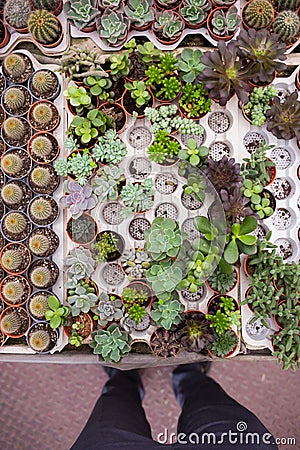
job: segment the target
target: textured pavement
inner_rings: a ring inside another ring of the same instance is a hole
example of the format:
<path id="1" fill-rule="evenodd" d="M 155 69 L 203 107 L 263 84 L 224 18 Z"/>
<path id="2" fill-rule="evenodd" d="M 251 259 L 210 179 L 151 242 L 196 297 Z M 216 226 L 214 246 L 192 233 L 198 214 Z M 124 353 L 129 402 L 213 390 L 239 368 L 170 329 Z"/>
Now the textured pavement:
<path id="1" fill-rule="evenodd" d="M 0 363 L 0 450 L 68 450 L 82 429 L 88 417 L 106 379 L 103 369 L 96 365 L 67 365 L 45 364 Z M 274 361 L 259 362 L 255 361 L 222 361 L 214 363 L 210 375 L 219 382 L 227 392 L 241 403 L 253 411 L 276 437 L 294 437 L 298 440 L 296 446 L 281 445 L 280 449 L 300 449 L 300 429 L 299 425 L 300 409 L 299 394 L 300 390 L 299 373 L 284 372 Z M 174 398 L 171 386 L 171 368 L 162 368 L 144 369 L 142 377 L 146 391 L 144 404 L 148 418 L 152 426 L 152 434 L 154 438 L 166 428 L 171 432 L 175 432 L 179 409 Z"/>

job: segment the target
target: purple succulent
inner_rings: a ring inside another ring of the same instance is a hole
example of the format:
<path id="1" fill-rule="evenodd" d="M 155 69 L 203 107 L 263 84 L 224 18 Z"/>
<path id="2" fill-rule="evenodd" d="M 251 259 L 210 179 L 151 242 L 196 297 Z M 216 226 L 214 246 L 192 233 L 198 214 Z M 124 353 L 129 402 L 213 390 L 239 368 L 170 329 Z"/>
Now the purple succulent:
<path id="1" fill-rule="evenodd" d="M 209 158 L 208 163 L 208 167 L 204 171 L 204 173 L 208 178 L 218 193 L 223 189 L 227 190 L 229 193 L 233 186 L 242 186 L 242 177 L 240 171 L 240 164 L 235 162 L 234 158 L 229 158 L 224 155 L 220 161 L 215 161 Z"/>
<path id="2" fill-rule="evenodd" d="M 228 231 L 230 231 L 231 227 L 233 223 L 241 222 L 245 217 L 251 215 L 257 217 L 257 216 L 247 204 L 249 204 L 249 199 L 243 196 L 241 190 L 240 186 L 235 186 L 230 194 L 227 190 L 222 189 L 220 192 L 220 195 L 225 213 Z"/>
<path id="3" fill-rule="evenodd" d="M 93 195 L 91 186 L 87 184 L 85 186 L 81 186 L 76 182 L 71 180 L 67 180 L 64 184 L 64 190 L 66 193 L 61 199 L 62 206 L 68 208 L 72 217 L 76 219 L 81 216 L 84 211 L 90 210 L 94 208 L 96 204 L 95 196 Z"/>

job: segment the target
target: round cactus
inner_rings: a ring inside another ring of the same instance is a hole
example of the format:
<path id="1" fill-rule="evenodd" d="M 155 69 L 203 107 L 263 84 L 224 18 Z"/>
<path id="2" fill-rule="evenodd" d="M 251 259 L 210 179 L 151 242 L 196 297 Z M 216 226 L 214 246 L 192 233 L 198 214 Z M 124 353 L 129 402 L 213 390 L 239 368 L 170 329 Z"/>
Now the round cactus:
<path id="1" fill-rule="evenodd" d="M 32 77 L 31 84 L 32 82 L 32 88 L 41 96 L 44 94 L 48 93 L 51 89 L 53 85 L 53 78 L 52 73 L 46 70 L 40 70 L 35 73 Z"/>
<path id="2" fill-rule="evenodd" d="M 9 87 L 5 92 L 3 96 L 3 100 L 6 107 L 12 110 L 16 111 L 24 106 L 26 97 L 25 96 L 24 92 L 21 88 L 15 87 Z"/>
<path id="3" fill-rule="evenodd" d="M 31 181 L 37 186 L 43 188 L 48 187 L 51 181 L 51 175 L 50 171 L 46 168 L 39 166 L 33 169 L 31 173 Z"/>
<path id="4" fill-rule="evenodd" d="M 3 125 L 3 129 L 6 137 L 10 139 L 17 140 L 18 140 L 22 139 L 25 133 L 25 126 L 22 120 L 18 118 L 14 117 L 8 117 L 10 118 L 6 119 Z"/>
<path id="5" fill-rule="evenodd" d="M 38 9 L 31 13 L 28 20 L 28 28 L 34 39 L 38 42 L 43 45 L 49 45 L 53 44 L 58 41 L 61 33 L 61 27 L 59 22 L 53 14 L 46 10 L 40 10 Z"/>
<path id="6" fill-rule="evenodd" d="M 1 168 L 7 175 L 12 177 L 16 174 L 20 172 L 23 166 L 23 162 L 21 157 L 15 153 L 9 153 L 4 155 L 1 159 Z"/>
<path id="7" fill-rule="evenodd" d="M 48 302 L 49 294 L 46 292 L 39 292 L 34 294 L 31 298 L 29 302 L 29 310 L 32 315 L 37 318 L 40 319 L 44 318 L 45 314 L 45 312 L 50 309 L 49 308 Z"/>
<path id="8" fill-rule="evenodd" d="M 16 334 L 20 329 L 22 325 L 21 319 L 18 314 L 17 311 L 11 311 L 11 312 L 5 315 L 4 316 L 1 321 L 0 326 L 1 329 L 4 333 L 9 334 Z"/>
<path id="9" fill-rule="evenodd" d="M 30 250 L 33 254 L 37 256 L 41 256 L 45 254 L 48 250 L 50 245 L 50 243 L 46 235 L 40 234 L 34 234 L 29 238 L 28 245 Z"/>
<path id="10" fill-rule="evenodd" d="M 14 271 L 20 267 L 22 265 L 23 261 L 21 253 L 16 249 L 8 249 L 3 252 L 1 260 L 2 267 L 9 272 Z"/>
<path id="11" fill-rule="evenodd" d="M 6 204 L 11 205 L 19 204 L 22 200 L 23 196 L 23 191 L 21 187 L 17 184 L 13 182 L 7 184 L 3 187 L 1 191 L 1 195 L 2 199 Z"/>
<path id="12" fill-rule="evenodd" d="M 13 280 L 11 280 L 5 283 L 2 290 L 2 294 L 5 300 L 11 304 L 19 304 L 22 300 L 22 298 L 24 294 L 25 293 L 23 284 L 17 279 Z"/>
<path id="13" fill-rule="evenodd" d="M 300 4 L 299 0 L 275 0 L 273 2 L 275 6 L 276 11 L 292 10 L 294 11 L 298 9 L 300 5 Z"/>
<path id="14" fill-rule="evenodd" d="M 53 147 L 51 140 L 47 137 L 41 135 L 34 138 L 31 143 L 31 151 L 33 155 L 40 158 L 44 158 L 50 155 L 52 151 Z"/>
<path id="15" fill-rule="evenodd" d="M 38 288 L 43 288 L 48 287 L 51 282 L 52 277 L 51 274 L 49 267 L 45 266 L 37 266 L 33 268 L 33 269 L 30 273 L 30 280 L 33 285 Z"/>
<path id="16" fill-rule="evenodd" d="M 296 40 L 299 34 L 300 24 L 300 20 L 297 14 L 293 11 L 281 11 L 275 18 L 273 25 L 273 31 L 279 36 L 279 40 L 288 43 L 292 41 Z"/>
<path id="17" fill-rule="evenodd" d="M 32 11 L 30 3 L 28 0 L 7 0 L 5 4 L 4 11 L 4 17 L 6 22 L 14 28 L 19 29 L 27 28 L 27 22 L 30 15 Z"/>
<path id="18" fill-rule="evenodd" d="M 33 107 L 32 112 L 32 116 L 34 120 L 38 123 L 42 124 L 46 124 L 50 122 L 52 120 L 53 116 L 53 111 L 50 105 L 46 103 L 38 103 L 37 105 Z"/>
<path id="19" fill-rule="evenodd" d="M 15 77 L 19 77 L 24 72 L 26 67 L 24 58 L 18 54 L 14 53 L 9 55 L 4 58 L 3 63 L 3 67 L 6 73 L 10 75 Z"/>
<path id="20" fill-rule="evenodd" d="M 260 29 L 268 27 L 271 23 L 273 19 L 274 13 L 274 9 L 272 5 L 269 1 L 265 0 L 253 0 L 245 6 L 243 17 L 245 22 L 248 27 L 256 29 Z"/>
<path id="21" fill-rule="evenodd" d="M 24 213 L 18 212 L 9 212 L 5 217 L 3 221 L 3 225 L 7 230 L 9 233 L 14 234 L 19 234 L 23 233 L 26 229 L 28 224 L 28 220 Z"/>
<path id="22" fill-rule="evenodd" d="M 35 199 L 34 199 L 30 206 L 30 213 L 34 221 L 34 219 L 35 219 L 39 221 L 48 219 L 51 215 L 53 211 L 51 204 L 49 200 L 45 198 L 40 197 Z"/>
<path id="23" fill-rule="evenodd" d="M 49 332 L 46 330 L 35 330 L 30 333 L 28 340 L 28 342 L 30 346 L 34 351 L 39 352 L 43 352 L 47 350 L 50 344 L 51 340 Z"/>

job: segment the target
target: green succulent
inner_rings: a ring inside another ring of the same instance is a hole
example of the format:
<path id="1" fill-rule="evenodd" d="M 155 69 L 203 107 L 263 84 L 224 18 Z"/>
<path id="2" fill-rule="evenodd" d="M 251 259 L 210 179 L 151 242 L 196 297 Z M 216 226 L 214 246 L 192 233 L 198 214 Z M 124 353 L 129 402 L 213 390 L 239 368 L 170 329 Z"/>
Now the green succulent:
<path id="1" fill-rule="evenodd" d="M 151 316 L 157 325 L 157 326 L 162 327 L 168 330 L 173 326 L 179 324 L 181 320 L 181 314 L 184 310 L 184 306 L 177 300 L 173 300 L 163 301 L 161 299 L 154 303 L 152 307 Z"/>
<path id="2" fill-rule="evenodd" d="M 127 153 L 126 145 L 121 141 L 117 134 L 115 130 L 107 130 L 103 136 L 99 137 L 97 143 L 92 150 L 92 154 L 94 158 L 97 162 L 101 162 L 107 164 L 113 164 L 115 165 L 119 163 L 123 160 Z"/>
<path id="3" fill-rule="evenodd" d="M 203 163 L 201 164 L 202 168 L 207 158 L 209 153 L 209 149 L 207 147 L 203 146 L 197 146 L 197 142 L 193 139 L 188 139 L 186 143 L 186 145 L 187 149 L 181 149 L 179 152 L 178 157 L 181 159 L 189 161 L 189 163 L 193 166 L 198 166 L 199 168 L 199 164 L 203 158 Z"/>
<path id="4" fill-rule="evenodd" d="M 131 61 L 129 57 L 129 53 L 127 52 L 123 52 L 125 53 L 115 54 L 111 55 L 110 60 L 109 58 L 110 64 L 110 74 L 113 78 L 118 79 L 124 77 L 125 77 L 129 74 L 131 66 Z"/>
<path id="5" fill-rule="evenodd" d="M 87 314 L 93 306 L 94 307 L 98 299 L 97 295 L 95 293 L 95 288 L 90 284 L 88 279 L 84 279 L 78 280 L 73 278 L 65 283 L 65 287 L 68 291 L 67 296 L 67 301 L 71 306 L 72 317 L 77 316 L 82 312 Z"/>
<path id="6" fill-rule="evenodd" d="M 198 25 L 202 23 L 206 20 L 211 9 L 211 5 L 209 1 L 205 0 L 184 0 L 183 5 L 180 9 L 180 13 L 184 20 L 189 24 L 193 26 Z"/>
<path id="7" fill-rule="evenodd" d="M 91 334 L 94 341 L 89 344 L 93 349 L 93 354 L 98 354 L 99 358 L 103 360 L 108 363 L 111 362 L 119 362 L 122 358 L 124 356 L 128 355 L 130 351 L 130 337 L 125 331 L 121 331 L 117 324 L 111 324 L 107 330 L 99 330 Z"/>
<path id="8" fill-rule="evenodd" d="M 97 241 L 93 246 L 94 251 L 95 249 L 96 254 L 95 258 L 98 263 L 100 263 L 107 260 L 110 254 L 114 253 L 114 252 L 118 251 L 116 244 L 117 244 L 117 240 L 115 236 L 112 232 L 108 231 L 105 231 L 98 235 L 97 240 Z"/>
<path id="9" fill-rule="evenodd" d="M 145 306 L 142 306 L 138 304 L 133 304 L 128 310 L 129 317 L 137 323 L 135 324 L 139 324 L 142 321 L 144 317 L 147 313 Z"/>
<path id="10" fill-rule="evenodd" d="M 245 114 L 249 115 L 254 126 L 261 126 L 265 123 L 267 119 L 266 114 L 271 107 L 270 103 L 277 93 L 277 89 L 272 85 L 265 88 L 261 87 L 254 87 L 254 88 L 249 97 L 249 101 L 244 107 Z"/>
<path id="11" fill-rule="evenodd" d="M 139 107 L 143 107 L 144 105 L 148 104 L 151 98 L 151 95 L 147 89 L 147 88 L 146 84 L 142 81 L 134 81 L 131 83 L 127 82 L 126 84 L 125 82 L 125 88 L 128 89 L 138 108 Z"/>
<path id="12" fill-rule="evenodd" d="M 125 287 L 122 292 L 122 296 L 124 305 L 126 308 L 130 308 L 132 305 L 137 304 L 141 306 L 145 306 L 149 301 L 149 293 L 145 290 L 142 288 L 143 289 L 139 289 L 131 287 Z"/>
<path id="13" fill-rule="evenodd" d="M 238 343 L 238 338 L 236 334 L 231 330 L 227 330 L 222 334 L 216 334 L 215 337 L 215 342 L 214 342 L 209 346 L 209 350 L 215 355 L 220 358 L 224 358 L 234 350 Z"/>
<path id="14" fill-rule="evenodd" d="M 164 10 L 166 11 L 157 11 L 153 27 L 155 31 L 161 33 L 164 38 L 168 40 L 175 40 L 179 38 L 184 28 L 184 24 L 180 18 L 175 14 L 171 11 Z"/>
<path id="15" fill-rule="evenodd" d="M 235 6 L 231 6 L 227 11 L 220 9 L 216 10 L 213 15 L 211 21 L 212 31 L 215 35 L 220 36 L 229 36 L 235 33 L 240 23 L 240 18 L 238 14 L 237 8 Z"/>
<path id="16" fill-rule="evenodd" d="M 129 26 L 129 22 L 127 18 L 120 12 L 112 11 L 108 8 L 103 11 L 98 28 L 99 36 L 106 45 L 116 47 L 122 45 L 126 39 L 128 31 Z"/>
<path id="17" fill-rule="evenodd" d="M 146 277 L 156 295 L 160 298 L 167 293 L 171 293 L 177 289 L 178 284 L 183 277 L 183 270 L 182 266 L 181 261 L 162 260 L 156 263 L 152 263 L 151 267 L 146 272 Z"/>
<path id="18" fill-rule="evenodd" d="M 69 100 L 71 105 L 75 107 L 76 113 L 79 115 L 81 115 L 85 109 L 89 109 L 93 108 L 92 102 L 91 101 L 91 97 L 87 91 L 84 87 L 78 87 L 74 85 L 69 85 L 67 90 L 63 91 L 64 96 Z"/>
<path id="19" fill-rule="evenodd" d="M 181 85 L 179 80 L 175 77 L 170 77 L 168 78 L 163 78 L 161 85 L 159 89 L 156 93 L 156 97 L 160 98 L 161 97 L 162 97 L 167 100 L 174 100 L 180 91 Z"/>
<path id="20" fill-rule="evenodd" d="M 163 164 L 165 162 L 174 162 L 174 157 L 177 157 L 181 148 L 179 142 L 175 139 L 169 136 L 167 132 L 163 130 L 158 130 L 155 136 L 154 141 L 152 145 L 148 147 L 147 151 L 148 155 L 150 161 L 153 161 L 159 164 Z"/>
<path id="21" fill-rule="evenodd" d="M 199 73 L 203 70 L 204 66 L 201 62 L 202 51 L 197 49 L 195 50 L 187 48 L 185 47 L 178 57 L 178 64 L 179 74 L 183 81 L 187 83 L 193 83 L 196 79 Z"/>
<path id="22" fill-rule="evenodd" d="M 97 7 L 97 0 L 78 0 L 74 1 L 68 0 L 64 3 L 64 12 L 69 22 L 78 29 L 81 30 L 84 28 L 88 27 L 95 22 L 95 20 L 99 17 L 100 13 L 99 9 Z"/>
<path id="23" fill-rule="evenodd" d="M 93 109 L 88 112 L 86 117 L 75 116 L 72 121 L 69 128 L 69 135 L 73 130 L 76 136 L 78 136 L 83 144 L 87 144 L 93 139 L 97 138 L 101 132 L 103 135 L 108 128 L 112 128 L 112 119 L 99 110 Z"/>
<path id="24" fill-rule="evenodd" d="M 114 321 L 118 321 L 122 318 L 124 314 L 121 299 L 117 296 L 113 294 L 109 294 L 102 292 L 99 298 L 99 302 L 96 306 L 91 308 L 93 312 L 97 317 L 98 322 L 100 326 L 106 326 L 110 322 Z"/>
<path id="25" fill-rule="evenodd" d="M 134 212 L 141 212 L 149 210 L 152 207 L 154 199 L 153 198 L 155 193 L 153 180 L 149 178 L 140 183 L 128 184 L 122 188 L 121 195 L 122 200 L 126 207 L 122 212 L 125 216 L 130 215 Z"/>
<path id="26" fill-rule="evenodd" d="M 61 304 L 57 298 L 57 297 L 51 295 L 51 296 L 48 297 L 48 304 L 50 309 L 46 311 L 45 312 L 45 318 L 50 321 L 50 326 L 53 330 L 60 327 L 66 323 L 67 318 L 70 313 L 70 311 L 69 307 L 61 305 Z"/>
<path id="27" fill-rule="evenodd" d="M 147 64 L 151 63 L 156 62 L 159 60 L 159 56 L 161 55 L 161 50 L 157 49 L 152 42 L 150 42 L 146 41 L 143 45 L 138 43 L 137 48 L 137 52 L 143 63 Z"/>
<path id="28" fill-rule="evenodd" d="M 116 166 L 105 166 L 99 171 L 97 176 L 93 180 L 93 184 L 92 186 L 94 194 L 97 196 L 98 202 L 102 203 L 107 200 L 117 200 L 119 195 L 119 191 L 121 184 L 125 182 L 124 169 L 120 167 Z"/>
<path id="29" fill-rule="evenodd" d="M 154 261 L 158 261 L 162 260 L 167 257 L 171 258 L 175 258 L 178 254 L 183 241 L 183 238 L 177 222 L 174 221 L 168 218 L 156 217 L 153 221 L 151 227 L 144 233 L 146 242 L 145 247 L 147 251 L 151 256 Z"/>
<path id="30" fill-rule="evenodd" d="M 124 11 L 127 17 L 134 26 L 138 27 L 142 27 L 146 25 L 154 20 L 154 9 L 152 5 L 152 0 L 129 0 L 127 4 L 124 8 Z"/>
<path id="31" fill-rule="evenodd" d="M 291 369 L 293 371 L 300 367 L 299 356 L 300 350 L 300 346 L 299 325 L 292 323 L 290 326 L 286 327 L 277 334 L 273 336 L 273 343 L 274 349 L 273 356 L 277 357 L 278 363 L 282 365 L 283 370 Z"/>
<path id="32" fill-rule="evenodd" d="M 243 253 L 247 254 L 251 254 L 255 253 L 256 249 L 256 245 L 257 238 L 249 233 L 253 232 L 257 226 L 257 220 L 251 216 L 247 216 L 242 223 L 234 223 L 231 228 L 231 232 L 227 235 L 226 242 L 226 246 L 224 252 L 224 257 L 225 261 L 229 264 L 235 264 L 238 260 L 239 254 Z"/>
<path id="33" fill-rule="evenodd" d="M 84 186 L 91 175 L 93 171 L 97 166 L 93 158 L 89 155 L 88 150 L 85 150 L 81 152 L 73 152 L 70 157 L 66 160 L 62 159 L 57 160 L 54 165 L 56 173 L 61 176 L 71 175 L 75 177 L 76 182 L 82 186 Z"/>
<path id="34" fill-rule="evenodd" d="M 204 84 L 201 82 L 195 86 L 191 83 L 187 83 L 182 89 L 182 94 L 180 98 L 179 103 L 180 107 L 184 113 L 188 118 L 197 118 L 206 113 L 210 111 L 211 107 L 211 100 L 208 96 L 208 91 L 204 88 Z"/>

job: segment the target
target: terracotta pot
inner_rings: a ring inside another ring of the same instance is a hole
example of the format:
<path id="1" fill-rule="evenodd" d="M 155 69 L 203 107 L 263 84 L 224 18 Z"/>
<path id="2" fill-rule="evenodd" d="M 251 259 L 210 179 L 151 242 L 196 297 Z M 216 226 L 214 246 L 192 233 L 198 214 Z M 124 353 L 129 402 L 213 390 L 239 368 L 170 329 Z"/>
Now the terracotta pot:
<path id="1" fill-rule="evenodd" d="M 124 107 L 120 104 L 115 102 L 114 103 L 104 102 L 106 103 L 102 103 L 98 108 L 101 112 L 103 109 L 104 108 L 108 107 L 112 107 L 116 106 L 119 109 L 123 111 L 125 119 L 124 125 L 118 130 L 116 130 L 118 134 L 121 134 L 125 129 L 127 121 L 126 118 L 126 111 Z M 122 95 L 121 99 L 123 97 Z"/>
<path id="2" fill-rule="evenodd" d="M 97 26 L 96 28 L 96 23 L 94 22 L 93 24 L 89 25 L 86 26 L 81 29 L 80 31 L 84 33 L 90 33 L 96 30 Z"/>
<path id="3" fill-rule="evenodd" d="M 208 281 L 209 280 L 206 280 L 206 284 L 210 290 L 214 292 L 216 294 L 220 295 L 225 296 L 230 292 L 237 286 L 239 279 L 239 273 L 236 267 L 234 267 L 234 271 L 236 275 L 236 280 L 233 286 L 230 290 L 223 293 L 222 294 L 211 287 Z"/>
<path id="4" fill-rule="evenodd" d="M 55 10 L 51 11 L 50 12 L 56 16 L 60 14 L 62 10 L 63 6 L 63 0 L 60 0 L 59 4 Z M 32 8 L 33 10 L 34 8 L 32 4 L 32 1 L 30 0 L 30 1 Z"/>
<path id="5" fill-rule="evenodd" d="M 129 283 L 126 287 L 134 289 L 136 289 L 137 285 L 140 287 L 139 291 L 143 290 L 147 292 L 148 292 L 148 302 L 144 305 L 143 306 L 152 308 L 151 307 L 154 300 L 154 294 L 151 288 L 146 283 L 136 280 L 138 281 L 133 281 Z M 122 302 L 124 306 L 124 300 L 122 296 L 121 297 L 122 301 Z"/>
<path id="6" fill-rule="evenodd" d="M 4 35 L 3 39 L 0 43 L 0 48 L 2 48 L 6 46 L 10 40 L 10 33 L 3 21 L 0 18 L 0 26 L 3 26 L 4 30 Z"/>
<path id="7" fill-rule="evenodd" d="M 24 301 L 23 301 L 20 303 L 11 303 L 6 299 L 3 297 L 2 293 L 2 289 L 4 284 L 8 277 L 6 277 L 1 281 L 0 286 L 0 296 L 1 298 L 7 305 L 15 307 L 23 305 L 27 301 L 31 294 L 31 289 L 30 285 L 28 281 L 25 277 L 21 276 L 19 276 L 17 277 L 23 281 L 21 282 L 25 282 L 25 283 L 28 288 L 28 294 Z"/>
<path id="8" fill-rule="evenodd" d="M 125 106 L 124 100 L 126 95 L 130 95 L 130 93 L 126 88 L 122 96 L 121 102 L 124 109 L 129 116 L 133 117 L 133 114 L 126 109 L 126 104 Z M 151 99 L 150 99 L 148 104 L 147 105 L 146 104 L 144 110 L 147 106 L 149 107 L 153 107 L 154 102 L 154 98 L 152 93 L 150 89 L 148 89 L 148 91 L 151 95 Z M 142 113 L 137 116 L 139 119 L 145 117 L 145 115 L 146 114 Z"/>
<path id="9" fill-rule="evenodd" d="M 252 3 L 252 0 L 246 2 L 242 9 L 241 14 L 241 19 L 243 26 L 246 30 L 249 30 L 251 27 L 247 25 L 247 24 L 244 19 L 244 13 L 249 4 Z M 273 11 L 273 14 L 272 19 L 269 24 L 268 26 L 267 26 L 263 28 L 269 29 L 271 26 L 274 20 L 275 11 Z M 258 29 L 257 29 L 255 30 L 260 30 Z"/>
<path id="10" fill-rule="evenodd" d="M 232 39 L 233 37 L 237 32 L 239 28 L 239 25 L 236 29 L 232 34 L 225 36 L 220 36 L 215 34 L 212 30 L 211 25 L 211 21 L 215 12 L 219 10 L 225 11 L 225 12 L 230 8 L 226 7 L 218 7 L 210 11 L 207 20 L 207 28 L 211 37 L 217 41 L 221 40 L 222 41 L 227 41 Z"/>
<path id="11" fill-rule="evenodd" d="M 30 327 L 31 321 L 30 317 L 28 313 L 25 308 L 19 307 L 8 307 L 1 313 L 0 318 L 0 324 L 2 320 L 8 312 L 11 312 L 16 309 L 22 310 L 22 312 L 24 315 L 28 320 L 28 327 L 27 325 L 25 332 L 24 330 L 21 334 L 15 335 L 17 334 L 2 333 L 11 338 L 17 339 L 25 335 Z"/>
<path id="12" fill-rule="evenodd" d="M 76 330 L 80 336 L 84 337 L 83 338 L 83 342 L 82 342 L 84 345 L 84 342 L 91 334 L 95 327 L 95 322 L 91 316 L 87 313 L 83 313 L 82 312 L 78 315 L 80 316 L 72 317 L 68 319 L 72 322 L 71 323 L 70 325 L 66 325 L 62 328 L 69 339 L 71 335 L 73 330 L 72 329 L 72 324 L 76 323 L 78 320 L 81 324 L 82 323 L 81 318 L 85 318 L 89 324 L 90 333 L 86 336 L 84 335 L 82 336 L 81 334 L 81 330 Z"/>
<path id="13" fill-rule="evenodd" d="M 207 304 L 207 309 L 208 313 L 212 313 L 214 312 L 210 311 L 210 306 L 211 306 L 213 301 L 217 300 L 221 297 L 227 297 L 231 298 L 234 302 L 236 306 L 236 308 L 237 312 L 240 308 L 240 307 L 237 301 L 232 297 L 228 295 L 222 294 L 219 294 L 212 296 L 209 300 Z"/>
<path id="14" fill-rule="evenodd" d="M 34 130 L 40 132 L 40 131 L 45 132 L 50 132 L 57 128 L 59 125 L 61 117 L 59 112 L 58 109 L 54 103 L 49 101 L 50 100 L 39 100 L 31 105 L 27 114 L 27 118 L 30 125 Z M 54 106 L 57 111 L 58 117 L 56 123 L 50 128 L 46 130 L 42 130 L 35 128 L 33 124 L 31 123 L 30 116 L 33 108 L 39 104 L 42 103 L 46 103 Z"/>
<path id="15" fill-rule="evenodd" d="M 232 351 L 227 354 L 224 358 L 226 359 L 231 357 L 233 354 L 238 348 L 240 344 L 239 339 L 236 345 Z M 209 348 L 208 351 L 208 352 L 211 357 L 215 359 L 224 359 L 220 357 L 219 357 L 213 353 Z M 238 337 L 237 333 L 231 329 L 232 332 Z"/>
<path id="16" fill-rule="evenodd" d="M 275 166 L 268 168 L 267 167 L 267 171 L 270 177 L 270 181 L 265 185 L 268 186 L 275 180 L 277 172 L 276 165 Z M 268 160 L 274 162 L 269 158 L 267 158 Z M 271 170 L 271 174 L 269 173 Z"/>
<path id="17" fill-rule="evenodd" d="M 24 34 L 28 33 L 29 31 L 28 32 L 28 27 L 20 28 L 13 27 L 9 22 L 5 21 L 4 20 L 5 25 L 9 27 L 13 30 L 17 32 L 17 33 Z"/>
<path id="18" fill-rule="evenodd" d="M 23 244 L 18 242 L 18 243 L 13 242 L 8 244 L 3 247 L 0 253 L 0 261 L 2 261 L 2 257 L 7 248 L 11 246 L 18 245 L 19 248 L 22 247 L 24 248 L 27 254 L 27 266 L 19 272 L 10 271 L 6 268 L 1 265 L 4 271 L 11 275 L 20 275 L 24 273 L 28 268 L 31 262 L 32 256 L 31 258 L 31 254 L 27 247 Z"/>
<path id="19" fill-rule="evenodd" d="M 252 80 L 248 80 L 248 84 L 251 88 L 252 90 L 255 87 L 266 87 L 272 84 L 276 76 L 276 72 L 274 70 L 273 76 L 271 80 L 263 83 L 257 84 Z"/>
<path id="20" fill-rule="evenodd" d="M 61 42 L 62 41 L 64 32 L 62 24 L 59 18 L 57 16 L 56 19 L 58 22 L 60 26 L 60 30 L 61 30 L 59 38 L 54 43 L 50 44 L 43 44 L 39 42 L 35 39 L 33 35 L 31 35 L 33 41 L 38 45 L 44 48 L 54 48 L 58 46 Z"/>
<path id="21" fill-rule="evenodd" d="M 182 0 L 176 0 L 178 1 L 174 2 L 175 6 L 173 5 L 168 5 L 164 3 L 159 1 L 160 0 L 154 0 L 154 4 L 155 8 L 157 8 L 161 10 L 172 10 L 173 12 L 177 11 L 180 7 L 182 3 Z"/>
<path id="22" fill-rule="evenodd" d="M 130 28 L 133 30 L 140 31 L 144 31 L 151 27 L 153 21 L 151 21 L 146 24 L 140 27 L 138 27 L 132 24 L 130 24 Z"/>
<path id="23" fill-rule="evenodd" d="M 66 100 L 68 110 L 73 116 L 80 115 L 76 113 L 76 107 L 72 106 L 69 100 Z M 98 109 L 100 101 L 99 100 L 98 96 L 92 96 L 92 103 L 94 108 L 92 109 Z M 82 114 L 82 115 L 84 118 L 86 114 Z M 89 87 L 84 85 L 85 87 L 89 89 Z M 88 110 L 84 108 L 87 112 Z M 95 101 L 95 105 L 94 103 Z"/>
<path id="24" fill-rule="evenodd" d="M 299 91 L 300 89 L 300 68 L 299 68 L 296 73 L 295 80 L 295 85 Z"/>
<path id="25" fill-rule="evenodd" d="M 27 145 L 27 150 L 30 157 L 34 162 L 40 165 L 49 164 L 52 162 L 59 156 L 60 150 L 59 144 L 55 136 L 51 133 L 45 132 L 46 131 L 42 131 L 34 134 L 30 139 Z M 51 136 L 51 140 L 52 138 L 56 141 L 57 145 L 57 151 L 55 155 L 51 160 L 47 160 L 46 162 L 37 161 L 32 155 L 31 150 L 31 144 L 33 139 L 40 135 L 46 135 L 44 134 Z"/>
<path id="26" fill-rule="evenodd" d="M 184 29 L 183 29 L 178 37 L 171 40 L 172 39 L 167 40 L 169 39 L 159 37 L 157 33 L 154 29 L 154 24 L 152 24 L 152 32 L 160 43 L 164 45 L 171 45 L 179 41 L 182 36 Z M 172 12 L 175 14 L 184 24 L 184 22 L 180 15 L 175 11 Z"/>
<path id="27" fill-rule="evenodd" d="M 95 231 L 94 236 L 90 241 L 83 244 L 84 243 L 77 242 L 74 240 L 73 239 L 68 229 L 70 222 L 74 219 L 70 218 L 67 223 L 66 230 L 67 234 L 71 241 L 79 245 L 81 245 L 84 247 L 89 245 L 93 242 L 94 242 L 98 233 L 98 227 L 97 223 L 93 218 L 93 217 L 86 213 L 83 213 L 83 215 L 85 215 L 92 219 L 95 225 Z"/>
<path id="28" fill-rule="evenodd" d="M 0 128 L 6 119 L 7 115 L 5 110 L 3 106 L 1 104 L 0 106 L 1 111 L 2 109 L 3 115 L 3 120 L 0 119 Z M 0 156 L 1 158 L 1 154 Z"/>

